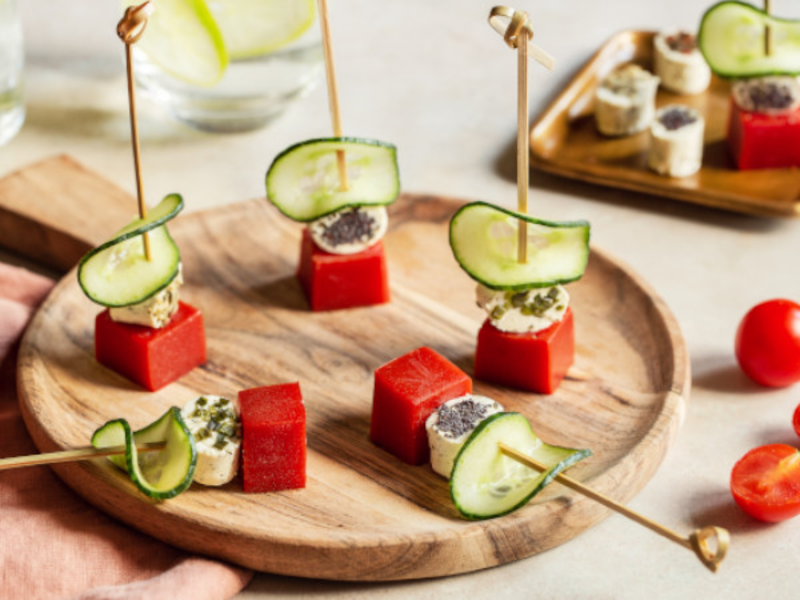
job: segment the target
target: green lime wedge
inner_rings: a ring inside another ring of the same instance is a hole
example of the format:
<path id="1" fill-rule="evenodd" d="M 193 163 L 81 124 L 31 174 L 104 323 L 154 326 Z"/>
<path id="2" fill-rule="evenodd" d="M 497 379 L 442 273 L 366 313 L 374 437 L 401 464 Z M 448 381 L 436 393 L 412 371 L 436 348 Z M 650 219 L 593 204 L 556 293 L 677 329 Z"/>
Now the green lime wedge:
<path id="1" fill-rule="evenodd" d="M 206 87 L 214 86 L 222 78 L 228 62 L 228 56 L 222 35 L 206 3 L 202 0 L 158 0 L 151 3 L 155 11 L 150 15 L 143 36 L 135 46 L 142 50 L 152 62 L 171 75 L 189 84 Z M 127 0 L 126 5 L 135 3 Z"/>
<path id="2" fill-rule="evenodd" d="M 221 32 L 229 55 L 231 59 L 245 59 L 263 55 L 274 51 L 293 42 L 309 29 L 315 19 L 315 0 L 208 0 L 208 6 Z"/>

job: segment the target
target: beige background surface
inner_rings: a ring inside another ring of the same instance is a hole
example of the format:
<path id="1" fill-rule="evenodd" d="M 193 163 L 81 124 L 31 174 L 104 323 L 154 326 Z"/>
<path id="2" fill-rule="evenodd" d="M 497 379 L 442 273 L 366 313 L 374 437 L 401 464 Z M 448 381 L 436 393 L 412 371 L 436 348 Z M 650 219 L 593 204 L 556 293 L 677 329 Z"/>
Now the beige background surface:
<path id="1" fill-rule="evenodd" d="M 346 584 L 258 575 L 241 597 L 438 598 L 572 598 L 795 597 L 800 583 L 800 519 L 775 526 L 760 525 L 738 512 L 727 489 L 731 466 L 750 448 L 771 442 L 800 443 L 790 427 L 791 414 L 800 399 L 800 387 L 766 392 L 740 374 L 733 356 L 733 338 L 738 321 L 753 304 L 774 297 L 800 298 L 800 224 L 724 213 L 532 173 L 531 210 L 540 216 L 562 219 L 587 218 L 592 222 L 593 243 L 613 253 L 643 274 L 670 305 L 682 326 L 692 358 L 693 390 L 681 436 L 654 479 L 631 503 L 634 508 L 683 532 L 708 523 L 729 527 L 733 536 L 731 552 L 720 573 L 712 576 L 687 552 L 616 515 L 554 551 L 499 568 L 447 579 L 383 585 Z M 388 140 L 397 144 L 404 189 L 514 205 L 515 59 L 485 22 L 491 3 L 474 0 L 330 0 L 345 133 Z M 18 136 L 0 150 L 0 175 L 56 153 L 67 153 L 134 193 L 121 46 L 113 33 L 119 10 L 112 0 L 22 0 L 27 52 L 27 122 Z M 172 121 L 144 99 L 140 103 L 144 169 L 148 198 L 180 190 L 191 210 L 263 196 L 263 175 L 274 155 L 293 142 L 330 133 L 326 94 L 322 84 L 266 129 L 246 135 L 201 134 Z M 535 116 L 604 40 L 619 29 L 696 27 L 706 4 L 689 1 L 561 0 L 517 5 L 533 14 L 536 42 L 558 58 L 555 73 L 532 68 L 530 115 Z M 800 18 L 800 9 L 788 0 L 776 0 L 773 11 Z"/>

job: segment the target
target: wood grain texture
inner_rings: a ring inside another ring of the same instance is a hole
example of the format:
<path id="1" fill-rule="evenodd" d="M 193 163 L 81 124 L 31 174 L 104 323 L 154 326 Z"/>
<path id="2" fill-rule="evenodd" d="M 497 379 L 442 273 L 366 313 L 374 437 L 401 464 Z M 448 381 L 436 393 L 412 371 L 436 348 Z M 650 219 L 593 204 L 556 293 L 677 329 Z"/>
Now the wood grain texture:
<path id="1" fill-rule="evenodd" d="M 427 466 L 410 467 L 368 441 L 374 368 L 421 345 L 430 346 L 472 374 L 475 338 L 483 316 L 474 303 L 474 284 L 456 265 L 448 245 L 447 222 L 460 203 L 440 198 L 405 194 L 391 208 L 391 228 L 385 240 L 393 298 L 389 305 L 311 314 L 294 275 L 301 229 L 261 199 L 180 216 L 169 226 L 182 252 L 186 282 L 182 297 L 203 310 L 208 341 L 208 363 L 158 393 L 148 393 L 101 366 L 93 359 L 93 321 L 98 309 L 79 291 L 74 270 L 65 276 L 36 315 L 22 342 L 18 378 L 24 420 L 41 452 L 85 445 L 94 429 L 111 418 L 125 416 L 135 428 L 150 422 L 171 405 L 182 405 L 200 392 L 232 396 L 244 388 L 299 380 L 308 407 L 308 488 L 272 494 L 243 494 L 239 478 L 219 489 L 196 485 L 175 499 L 159 503 L 142 497 L 125 475 L 103 460 L 54 467 L 61 478 L 88 501 L 134 527 L 174 545 L 264 571 L 306 577 L 345 580 L 395 580 L 443 576 L 495 566 L 530 556 L 569 540 L 609 514 L 606 509 L 555 484 L 525 508 L 502 518 L 474 523 L 459 518 L 449 498 L 448 485 Z M 666 306 L 637 275 L 595 248 L 584 279 L 570 286 L 576 318 L 576 362 L 556 395 L 546 396 L 517 392 L 475 381 L 475 389 L 528 416 L 539 435 L 550 443 L 592 448 L 595 455 L 570 473 L 620 501 L 628 500 L 651 478 L 680 428 L 689 386 L 689 362 L 679 328 Z"/>
<path id="2" fill-rule="evenodd" d="M 106 239 L 136 214 L 136 201 L 120 188 L 95 174 L 67 156 L 62 155 L 47 159 L 11 174 L 0 180 L 0 245 L 62 272 L 72 268 L 87 251 Z"/>
<path id="3" fill-rule="evenodd" d="M 652 71 L 654 31 L 624 31 L 612 37 L 583 68 L 534 123 L 530 133 L 531 164 L 536 168 L 559 175 L 585 181 L 753 215 L 791 217 L 800 216 L 800 169 L 738 170 L 728 152 L 726 139 L 730 105 L 730 84 L 714 75 L 708 91 L 694 96 L 678 95 L 659 89 L 655 105 L 681 104 L 693 107 L 705 116 L 704 151 L 702 166 L 698 174 L 683 178 L 672 178 L 659 175 L 647 168 L 649 131 L 618 138 L 603 137 L 597 130 L 593 110 L 595 90 L 610 71 L 620 64 L 634 62 Z"/>

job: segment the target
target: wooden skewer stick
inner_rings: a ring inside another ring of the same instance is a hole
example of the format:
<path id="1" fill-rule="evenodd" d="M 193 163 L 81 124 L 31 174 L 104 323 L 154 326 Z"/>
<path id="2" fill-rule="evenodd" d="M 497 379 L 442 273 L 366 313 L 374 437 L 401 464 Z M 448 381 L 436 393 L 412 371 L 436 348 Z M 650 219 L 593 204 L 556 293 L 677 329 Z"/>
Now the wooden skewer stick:
<path id="1" fill-rule="evenodd" d="M 128 7 L 125 12 L 124 16 L 117 26 L 117 34 L 125 45 L 125 49 L 127 72 L 127 83 L 131 131 L 137 192 L 139 215 L 141 219 L 145 219 L 147 215 L 147 210 L 144 198 L 142 180 L 140 160 L 140 149 L 135 98 L 132 56 L 132 45 L 138 41 L 143 33 L 147 22 L 147 16 L 152 10 L 148 1 L 140 5 Z M 143 240 L 145 255 L 148 261 L 152 259 L 149 235 L 146 231 L 143 235 Z"/>
<path id="2" fill-rule="evenodd" d="M 765 29 L 765 53 L 768 57 L 772 54 L 773 50 L 773 32 L 770 26 L 766 24 Z M 771 0 L 764 0 L 764 9 L 766 14 L 769 15 L 771 14 Z"/>
<path id="3" fill-rule="evenodd" d="M 41 454 L 0 459 L 0 471 L 18 468 L 80 461 L 120 454 L 124 454 L 126 450 L 125 446 L 114 446 L 101 449 L 91 447 Z M 166 443 L 149 443 L 137 445 L 138 452 L 150 452 L 162 450 L 166 447 Z"/>
<path id="4" fill-rule="evenodd" d="M 698 529 L 686 537 L 640 514 L 604 495 L 563 474 L 559 474 L 554 478 L 558 482 L 588 497 L 659 534 L 685 548 L 692 550 L 709 570 L 715 573 L 726 555 L 730 540 L 729 532 L 724 528 L 712 526 Z M 502 453 L 528 467 L 541 472 L 548 470 L 547 466 L 514 449 L 500 441 L 498 445 Z M 716 543 L 715 549 L 709 545 L 710 540 Z"/>
<path id="5" fill-rule="evenodd" d="M 505 6 L 494 6 L 489 15 L 489 24 L 503 36 L 506 44 L 517 50 L 518 60 L 518 97 L 517 168 L 518 212 L 528 214 L 529 162 L 528 137 L 528 56 L 531 56 L 551 71 L 555 62 L 547 53 L 530 42 L 533 36 L 533 32 L 528 14 Z M 518 220 L 518 263 L 527 263 L 527 221 Z"/>
<path id="6" fill-rule="evenodd" d="M 343 136 L 338 98 L 338 94 L 332 48 L 327 6 L 327 0 L 318 0 L 318 9 L 321 28 L 326 71 L 326 76 L 330 109 L 332 120 L 334 136 L 339 137 Z M 349 187 L 345 150 L 337 150 L 337 163 L 341 191 L 347 191 Z"/>

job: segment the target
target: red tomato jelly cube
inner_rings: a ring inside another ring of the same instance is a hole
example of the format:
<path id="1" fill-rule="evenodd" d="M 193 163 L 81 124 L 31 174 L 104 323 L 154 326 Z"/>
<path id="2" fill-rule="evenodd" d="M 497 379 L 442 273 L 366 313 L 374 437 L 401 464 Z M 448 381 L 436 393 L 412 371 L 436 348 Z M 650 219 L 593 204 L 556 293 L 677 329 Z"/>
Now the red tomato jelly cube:
<path id="1" fill-rule="evenodd" d="M 736 103 L 732 101 L 728 132 L 728 145 L 739 170 L 754 169 L 783 168 L 800 166 L 800 108 L 791 113 L 775 116 L 741 110 Z"/>
<path id="2" fill-rule="evenodd" d="M 243 490 L 249 493 L 261 493 L 306 487 L 306 415 L 299 383 L 289 383 L 255 388 L 239 392 L 238 397 L 243 432 L 242 453 L 243 475 Z"/>
<path id="3" fill-rule="evenodd" d="M 429 449 L 425 427 L 425 421 L 432 412 L 446 401 L 472 392 L 472 381 L 464 372 L 436 352 L 426 347 L 421 347 L 387 363 L 376 370 L 370 433 L 371 440 L 407 463 L 414 465 L 425 463 L 429 457 Z"/>
<path id="4" fill-rule="evenodd" d="M 379 304 L 389 302 L 390 298 L 387 264 L 383 245 L 381 241 L 359 253 L 347 255 L 332 254 L 321 249 L 314 243 L 309 231 L 305 228 L 301 244 L 301 253 L 297 276 L 313 311 L 324 311 Z"/>
<path id="5" fill-rule="evenodd" d="M 179 308 L 165 327 L 156 329 L 144 326 L 113 321 L 106 310 L 97 315 L 95 326 L 95 354 L 98 362 L 151 391 L 155 391 L 178 379 L 197 366 L 206 362 L 206 342 L 201 310 L 179 301 Z"/>
<path id="6" fill-rule="evenodd" d="M 494 327 L 487 318 L 479 332 L 475 360 L 474 378 L 522 390 L 549 394 L 555 391 L 574 361 L 574 326 L 571 308 L 567 308 L 563 319 L 544 330 L 533 333 L 506 333 Z"/>

